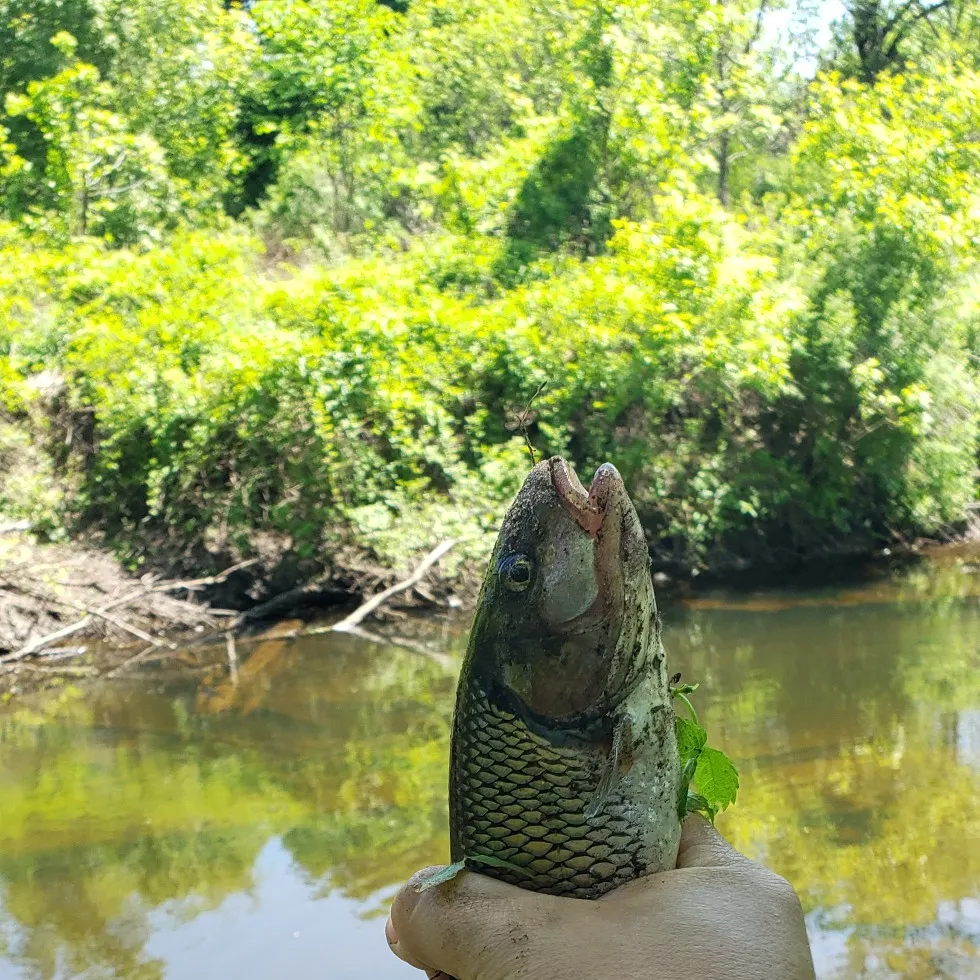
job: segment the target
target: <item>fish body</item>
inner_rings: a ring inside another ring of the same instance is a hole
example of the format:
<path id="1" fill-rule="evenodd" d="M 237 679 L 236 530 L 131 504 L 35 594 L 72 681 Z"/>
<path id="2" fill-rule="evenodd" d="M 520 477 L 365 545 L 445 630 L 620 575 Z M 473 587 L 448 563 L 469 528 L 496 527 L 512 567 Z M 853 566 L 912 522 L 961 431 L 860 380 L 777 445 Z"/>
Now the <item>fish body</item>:
<path id="1" fill-rule="evenodd" d="M 680 833 L 679 801 L 682 783 L 668 678 L 644 535 L 618 472 L 609 464 L 600 467 L 587 491 L 564 460 L 556 457 L 534 466 L 503 522 L 485 579 L 460 677 L 453 725 L 450 780 L 451 858 L 515 885 L 556 895 L 594 899 L 634 878 L 674 866 Z"/>

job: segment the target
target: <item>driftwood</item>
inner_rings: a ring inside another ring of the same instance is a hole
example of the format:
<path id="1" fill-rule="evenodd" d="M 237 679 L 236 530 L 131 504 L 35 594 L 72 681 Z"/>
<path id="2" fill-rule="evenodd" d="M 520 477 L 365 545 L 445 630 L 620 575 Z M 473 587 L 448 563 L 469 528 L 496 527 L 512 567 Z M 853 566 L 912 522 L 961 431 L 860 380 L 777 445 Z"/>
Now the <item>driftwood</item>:
<path id="1" fill-rule="evenodd" d="M 406 590 L 417 584 L 431 567 L 458 542 L 458 539 L 447 539 L 434 548 L 420 563 L 409 578 L 393 585 L 367 600 L 351 614 L 332 626 L 311 630 L 307 635 L 315 635 L 328 632 L 351 632 L 370 614 L 393 596 Z"/>
<path id="2" fill-rule="evenodd" d="M 227 658 L 229 665 L 230 678 L 233 686 L 237 686 L 239 678 L 238 671 L 238 659 L 234 634 L 231 630 L 225 633 Z"/>
<path id="3" fill-rule="evenodd" d="M 147 575 L 141 587 L 130 591 L 95 608 L 88 608 L 67 600 L 51 597 L 49 601 L 51 605 L 78 609 L 84 613 L 81 618 L 57 630 L 35 638 L 20 648 L 0 656 L 0 664 L 15 663 L 37 654 L 46 647 L 89 628 L 96 619 L 100 619 L 136 637 L 153 648 L 166 647 L 176 650 L 176 645 L 157 638 L 113 612 L 149 595 L 185 590 L 189 592 L 223 582 L 234 572 L 256 563 L 256 558 L 238 563 L 215 575 L 189 580 L 159 582 Z M 167 598 L 169 602 L 185 608 L 192 622 L 210 617 L 211 611 L 175 598 Z M 216 615 L 227 615 L 229 611 L 219 610 Z M 143 656 L 148 651 L 144 650 L 136 658 Z"/>
<path id="4" fill-rule="evenodd" d="M 323 576 L 301 586 L 288 590 L 237 615 L 234 628 L 238 630 L 245 626 L 264 620 L 274 618 L 324 594 L 324 587 L 331 576 Z M 341 593 L 337 593 L 339 599 Z"/>

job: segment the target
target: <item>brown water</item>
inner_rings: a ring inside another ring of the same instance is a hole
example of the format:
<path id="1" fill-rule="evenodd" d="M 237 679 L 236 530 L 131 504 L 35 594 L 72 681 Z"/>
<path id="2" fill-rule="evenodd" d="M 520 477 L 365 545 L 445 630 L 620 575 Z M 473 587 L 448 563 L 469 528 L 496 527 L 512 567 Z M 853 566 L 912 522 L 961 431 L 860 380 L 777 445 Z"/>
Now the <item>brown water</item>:
<path id="1" fill-rule="evenodd" d="M 417 975 L 390 956 L 382 936 L 383 913 L 394 888 L 418 867 L 447 859 L 445 773 L 455 662 L 336 635 L 289 643 L 268 641 L 252 648 L 235 685 L 223 669 L 202 680 L 151 669 L 128 680 L 8 705 L 0 714 L 0 978 L 360 978 L 406 980 Z M 980 556 L 948 552 L 942 561 L 860 586 L 823 591 L 714 595 L 666 608 L 668 654 L 673 666 L 704 685 L 695 697 L 713 740 L 736 758 L 744 784 L 739 803 L 718 821 L 736 845 L 788 877 L 802 894 L 819 974 L 822 978 L 980 978 Z M 458 656 L 460 632 L 449 630 L 429 641 Z"/>

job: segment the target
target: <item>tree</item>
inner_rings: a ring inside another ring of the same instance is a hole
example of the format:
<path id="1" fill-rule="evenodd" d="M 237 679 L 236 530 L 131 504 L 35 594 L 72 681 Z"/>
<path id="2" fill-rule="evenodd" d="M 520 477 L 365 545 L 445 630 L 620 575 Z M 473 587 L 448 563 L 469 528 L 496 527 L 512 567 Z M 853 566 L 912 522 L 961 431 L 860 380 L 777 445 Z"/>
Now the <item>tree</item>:
<path id="1" fill-rule="evenodd" d="M 94 235 L 125 244 L 152 233 L 172 216 L 172 186 L 169 182 L 163 149 L 148 135 L 131 132 L 124 117 L 108 108 L 117 102 L 117 92 L 101 79 L 95 66 L 76 61 L 55 76 L 28 84 L 26 95 L 9 94 L 6 101 L 7 115 L 14 120 L 24 117 L 36 126 L 47 150 L 41 179 L 36 179 L 32 163 L 12 153 L 7 167 L 21 194 L 14 190 L 15 206 L 22 218 L 40 228 L 66 237 Z M 68 57 L 75 50 L 75 39 L 63 32 L 54 42 Z"/>
<path id="2" fill-rule="evenodd" d="M 119 0 L 38 0 L 26 5 L 19 0 L 0 0 L 0 95 L 12 98 L 5 126 L 17 156 L 28 166 L 20 171 L 15 194 L 5 194 L 10 207 L 32 205 L 51 197 L 47 170 L 60 155 L 50 151 L 58 113 L 89 129 L 86 135 L 76 134 L 92 148 L 95 140 L 122 140 L 123 132 L 130 144 L 121 166 L 137 152 L 152 155 L 164 168 L 169 185 L 168 212 L 198 222 L 220 211 L 239 181 L 243 158 L 236 140 L 241 86 L 249 73 L 255 43 L 242 11 L 224 11 L 217 0 L 143 0 L 138 4 Z M 85 109 L 70 103 L 78 99 L 96 100 Z M 99 173 L 93 191 L 111 178 Z M 120 177 L 115 176 L 113 192 L 117 197 Z M 95 106 L 109 115 L 92 115 Z M 42 134 L 40 116 L 50 131 Z M 80 192 L 74 205 L 88 196 Z"/>
<path id="3" fill-rule="evenodd" d="M 936 22 L 940 13 L 956 6 L 966 7 L 965 3 L 957 4 L 957 0 L 851 0 L 848 12 L 850 33 L 858 56 L 860 77 L 866 83 L 873 84 L 882 72 L 888 69 L 901 67 L 906 60 L 902 48 L 913 32 L 923 25 L 937 33 Z"/>

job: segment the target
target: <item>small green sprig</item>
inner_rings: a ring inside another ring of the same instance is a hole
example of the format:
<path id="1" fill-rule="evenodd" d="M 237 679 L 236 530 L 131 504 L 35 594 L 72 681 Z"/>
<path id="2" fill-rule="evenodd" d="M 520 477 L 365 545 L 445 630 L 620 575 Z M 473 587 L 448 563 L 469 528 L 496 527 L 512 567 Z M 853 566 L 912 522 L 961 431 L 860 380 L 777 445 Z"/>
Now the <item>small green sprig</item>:
<path id="1" fill-rule="evenodd" d="M 680 675 L 676 675 L 670 688 L 672 697 L 677 698 L 688 709 L 690 720 L 678 714 L 675 721 L 678 748 L 682 775 L 678 801 L 678 813 L 682 820 L 690 812 L 700 812 L 713 822 L 717 814 L 735 802 L 739 784 L 738 772 L 727 756 L 722 752 L 707 745 L 707 732 L 701 725 L 689 696 L 698 688 L 697 684 L 679 684 Z M 695 791 L 690 791 L 693 784 Z"/>

